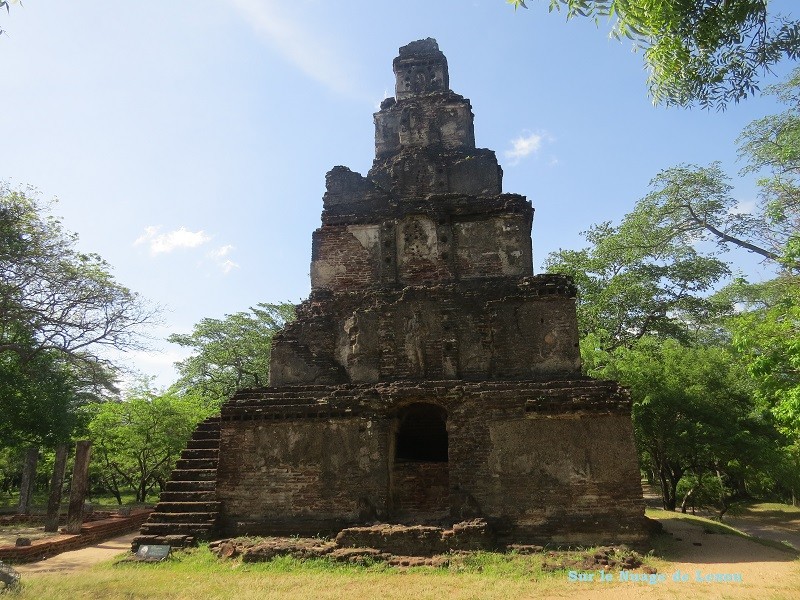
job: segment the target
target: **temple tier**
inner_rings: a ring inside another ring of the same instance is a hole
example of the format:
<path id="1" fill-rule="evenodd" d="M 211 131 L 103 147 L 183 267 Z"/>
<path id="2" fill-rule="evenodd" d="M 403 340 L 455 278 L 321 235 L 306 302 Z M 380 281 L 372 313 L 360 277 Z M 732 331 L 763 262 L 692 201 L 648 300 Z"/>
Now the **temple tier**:
<path id="1" fill-rule="evenodd" d="M 176 544 L 214 535 L 331 533 L 372 522 L 451 524 L 477 518 L 484 529 L 476 544 L 490 547 L 499 541 L 579 543 L 632 542 L 645 538 L 644 509 L 627 393 L 615 383 L 581 376 L 573 283 L 563 275 L 533 275 L 531 245 L 532 205 L 522 195 L 502 193 L 502 171 L 492 150 L 476 149 L 471 102 L 450 90 L 447 62 L 434 40 L 426 38 L 403 47 L 394 62 L 396 97 L 384 100 L 375 120 L 375 160 L 367 176 L 336 166 L 327 174 L 321 227 L 312 234 L 311 295 L 298 306 L 297 319 L 273 338 L 269 388 L 241 391 L 223 405 L 220 419 L 200 426 L 138 543 L 170 539 Z"/>

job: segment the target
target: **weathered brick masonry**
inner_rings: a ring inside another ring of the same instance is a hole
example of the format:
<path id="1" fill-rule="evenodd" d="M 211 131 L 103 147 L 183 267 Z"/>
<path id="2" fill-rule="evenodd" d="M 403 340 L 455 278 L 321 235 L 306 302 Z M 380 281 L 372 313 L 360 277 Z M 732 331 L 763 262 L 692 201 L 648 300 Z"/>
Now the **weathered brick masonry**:
<path id="1" fill-rule="evenodd" d="M 573 283 L 561 275 L 533 275 L 531 245 L 532 204 L 520 195 L 502 193 L 502 173 L 493 151 L 476 148 L 470 102 L 449 90 L 448 62 L 430 38 L 404 46 L 394 64 L 397 97 L 385 100 L 376 116 L 376 159 L 366 177 L 340 166 L 327 173 L 321 227 L 312 235 L 311 296 L 298 307 L 298 319 L 274 337 L 269 388 L 239 392 L 223 406 L 213 468 L 196 469 L 206 502 L 213 500 L 214 529 L 186 526 L 181 532 L 152 526 L 151 534 L 220 535 L 268 533 L 300 534 L 333 533 L 345 527 L 376 522 L 449 523 L 482 517 L 503 538 L 523 542 L 587 543 L 637 541 L 644 536 L 643 503 L 630 416 L 630 399 L 616 384 L 581 377 Z"/>

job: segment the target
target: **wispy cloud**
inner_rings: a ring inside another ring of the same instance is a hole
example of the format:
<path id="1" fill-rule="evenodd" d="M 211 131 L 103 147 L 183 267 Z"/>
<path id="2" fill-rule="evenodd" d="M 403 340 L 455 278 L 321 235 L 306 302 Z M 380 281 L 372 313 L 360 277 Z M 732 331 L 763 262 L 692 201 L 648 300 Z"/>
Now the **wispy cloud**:
<path id="1" fill-rule="evenodd" d="M 524 131 L 518 136 L 510 141 L 511 148 L 504 152 L 505 158 L 509 160 L 511 166 L 517 165 L 524 158 L 538 153 L 544 142 L 552 141 L 553 139 L 550 135 L 544 132 L 535 133 Z"/>
<path id="2" fill-rule="evenodd" d="M 728 214 L 754 214 L 757 204 L 756 200 L 746 200 L 744 201 L 740 201 L 735 205 L 728 210 Z"/>
<path id="3" fill-rule="evenodd" d="M 190 231 L 183 227 L 176 230 L 164 233 L 160 233 L 160 227 L 154 226 L 148 226 L 140 237 L 135 240 L 134 245 L 148 245 L 151 255 L 155 255 L 168 253 L 181 248 L 194 248 L 202 245 L 208 242 L 212 238 L 202 230 L 194 232 Z"/>
<path id="4" fill-rule="evenodd" d="M 235 269 L 239 269 L 240 265 L 229 258 L 229 256 L 235 247 L 229 244 L 217 248 L 207 253 L 207 257 L 213 260 L 217 266 L 221 269 L 224 274 L 228 274 Z"/>
<path id="5" fill-rule="evenodd" d="M 335 92 L 352 96 L 356 95 L 354 77 L 348 70 L 348 62 L 343 56 L 336 43 L 326 32 L 312 30 L 308 23 L 309 19 L 307 11 L 304 17 L 297 19 L 288 16 L 287 5 L 297 10 L 297 3 L 280 2 L 276 0 L 227 0 L 264 39 L 271 46 L 284 57 L 307 75 Z"/>

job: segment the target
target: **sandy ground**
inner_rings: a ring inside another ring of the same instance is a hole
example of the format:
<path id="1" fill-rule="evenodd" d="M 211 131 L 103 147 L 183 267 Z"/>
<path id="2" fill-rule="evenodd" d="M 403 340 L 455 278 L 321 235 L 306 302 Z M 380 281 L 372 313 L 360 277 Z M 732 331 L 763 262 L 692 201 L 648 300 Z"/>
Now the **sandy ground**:
<path id="1" fill-rule="evenodd" d="M 673 519 L 663 519 L 664 528 L 673 538 L 667 554 L 668 564 L 659 573 L 664 579 L 652 582 L 620 581 L 620 574 L 614 574 L 612 581 L 605 583 L 574 582 L 564 593 L 551 594 L 556 598 L 580 597 L 595 600 L 627 600 L 637 598 L 703 598 L 726 599 L 743 598 L 800 599 L 800 562 L 795 554 L 768 547 L 738 536 L 705 533 L 701 527 Z M 721 581 L 714 581 L 713 575 L 722 575 Z M 712 575 L 712 581 L 703 580 Z"/>
<path id="2" fill-rule="evenodd" d="M 13 566 L 20 574 L 33 574 L 51 572 L 70 572 L 87 568 L 97 563 L 111 559 L 124 552 L 130 551 L 132 540 L 139 532 L 133 532 L 92 546 L 72 551 L 65 552 L 55 556 L 38 562 Z"/>
<path id="3" fill-rule="evenodd" d="M 18 537 L 22 537 L 30 539 L 31 541 L 38 540 L 50 537 L 55 537 L 59 535 L 58 533 L 45 533 L 42 526 L 4 526 L 0 528 L 0 546 L 5 545 L 14 545 Z"/>
<path id="4" fill-rule="evenodd" d="M 724 522 L 751 535 L 780 542 L 788 543 L 800 552 L 800 512 L 788 513 L 776 510 L 761 510 L 757 512 L 748 510 L 742 514 L 734 517 L 726 517 Z"/>

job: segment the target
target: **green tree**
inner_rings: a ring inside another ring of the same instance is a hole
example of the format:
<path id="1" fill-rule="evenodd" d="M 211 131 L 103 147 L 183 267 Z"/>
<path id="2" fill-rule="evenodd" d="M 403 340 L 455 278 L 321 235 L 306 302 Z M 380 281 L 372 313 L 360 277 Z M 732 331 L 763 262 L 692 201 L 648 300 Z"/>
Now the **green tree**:
<path id="1" fill-rule="evenodd" d="M 77 235 L 64 230 L 60 221 L 49 213 L 49 207 L 41 203 L 34 189 L 12 190 L 6 183 L 0 183 L 0 353 L 15 353 L 23 363 L 41 352 L 55 352 L 65 361 L 90 369 L 99 364 L 110 364 L 101 354 L 104 347 L 124 350 L 141 348 L 142 326 L 152 322 L 157 314 L 139 296 L 115 281 L 109 265 L 98 255 L 77 251 Z"/>
<path id="2" fill-rule="evenodd" d="M 784 474 L 779 480 L 796 506 L 800 492 L 800 277 L 785 275 L 758 287 L 756 303 L 751 297 L 748 308 L 729 320 L 728 325 L 733 335 L 733 343 L 747 364 L 750 372 L 757 383 L 756 396 L 771 412 L 782 435 Z"/>
<path id="3" fill-rule="evenodd" d="M 51 354 L 39 353 L 32 360 L 22 363 L 17 355 L 9 353 L 0 353 L 0 413 L 3 417 L 0 421 L 0 446 L 40 446 L 54 447 L 57 443 L 68 440 L 72 432 L 79 423 L 77 408 L 83 403 L 76 387 L 72 373 Z"/>
<path id="4" fill-rule="evenodd" d="M 678 484 L 684 476 L 691 475 L 695 482 L 711 477 L 715 482 L 716 505 L 722 515 L 727 510 L 730 497 L 740 490 L 746 490 L 745 476 L 751 466 L 760 471 L 768 468 L 775 453 L 775 431 L 754 402 L 747 373 L 727 348 L 716 346 L 685 347 L 676 341 L 645 337 L 632 348 L 616 348 L 589 370 L 591 375 L 616 379 L 629 388 L 633 403 L 632 414 L 636 439 L 642 465 L 660 482 L 664 507 L 670 510 L 676 509 Z"/>
<path id="5" fill-rule="evenodd" d="M 51 447 L 68 439 L 74 427 L 80 424 L 79 406 L 115 391 L 113 365 L 103 355 L 104 348 L 128 349 L 141 347 L 140 327 L 153 320 L 155 313 L 135 294 L 115 281 L 108 265 L 98 256 L 77 251 L 77 235 L 66 232 L 32 188 L 14 190 L 0 181 L 0 414 L 0 444 L 26 443 Z"/>
<path id="6" fill-rule="evenodd" d="M 177 364 L 180 377 L 174 388 L 184 393 L 188 392 L 197 394 L 216 407 L 236 391 L 243 388 L 264 386 L 268 384 L 269 358 L 273 335 L 295 317 L 294 306 L 288 303 L 278 304 L 260 303 L 248 311 L 227 315 L 222 319 L 205 318 L 195 325 L 191 334 L 172 334 L 167 341 L 192 349 L 195 354 Z"/>
<path id="7" fill-rule="evenodd" d="M 727 265 L 717 258 L 698 253 L 688 239 L 675 234 L 670 226 L 655 222 L 651 213 L 638 206 L 616 227 L 607 222 L 593 227 L 583 234 L 591 246 L 581 250 L 561 250 L 548 256 L 544 267 L 550 272 L 564 273 L 572 276 L 578 288 L 577 306 L 579 326 L 582 332 L 595 334 L 594 340 L 605 350 L 632 345 L 644 336 L 652 334 L 687 341 L 692 337 L 694 325 L 705 321 L 722 308 L 707 298 L 708 291 L 730 273 Z"/>
<path id="8" fill-rule="evenodd" d="M 157 488 L 161 489 L 168 479 L 170 472 L 198 422 L 209 416 L 209 409 L 198 399 L 192 396 L 179 397 L 174 394 L 155 392 L 145 380 L 130 390 L 122 401 L 96 404 L 90 407 L 91 420 L 88 425 L 89 436 L 92 441 L 93 474 L 110 493 L 121 503 L 121 496 L 124 490 L 129 489 L 135 492 L 137 502 L 144 502 L 149 494 Z"/>
<path id="9" fill-rule="evenodd" d="M 800 272 L 800 67 L 783 83 L 769 87 L 766 92 L 777 97 L 787 108 L 784 112 L 759 119 L 749 124 L 738 138 L 740 157 L 747 161 L 744 173 L 760 173 L 761 200 L 758 211 L 765 224 L 762 232 L 764 245 L 778 255 L 777 261 L 785 268 Z"/>
<path id="10" fill-rule="evenodd" d="M 730 101 L 737 102 L 753 94 L 758 88 L 758 79 L 772 66 L 784 59 L 796 59 L 800 50 L 800 22 L 771 12 L 768 0 L 549 0 L 550 11 L 565 9 L 568 19 L 578 16 L 594 18 L 596 22 L 605 17 L 613 20 L 612 36 L 631 38 L 637 48 L 643 48 L 645 63 L 650 71 L 648 83 L 654 103 L 687 106 L 696 102 L 705 107 L 724 108 Z M 527 8 L 525 0 L 505 0 L 516 7 Z"/>
<path id="11" fill-rule="evenodd" d="M 681 165 L 662 171 L 651 182 L 652 191 L 636 205 L 634 213 L 645 214 L 654 225 L 686 241 L 708 240 L 715 243 L 723 250 L 742 249 L 756 254 L 777 267 L 795 271 L 800 270 L 800 68 L 783 84 L 768 88 L 767 93 L 778 97 L 788 107 L 784 112 L 759 119 L 749 124 L 739 137 L 739 156 L 747 163 L 742 173 L 760 173 L 760 202 L 744 211 L 734 195 L 730 179 L 722 170 L 718 162 L 709 166 Z"/>

